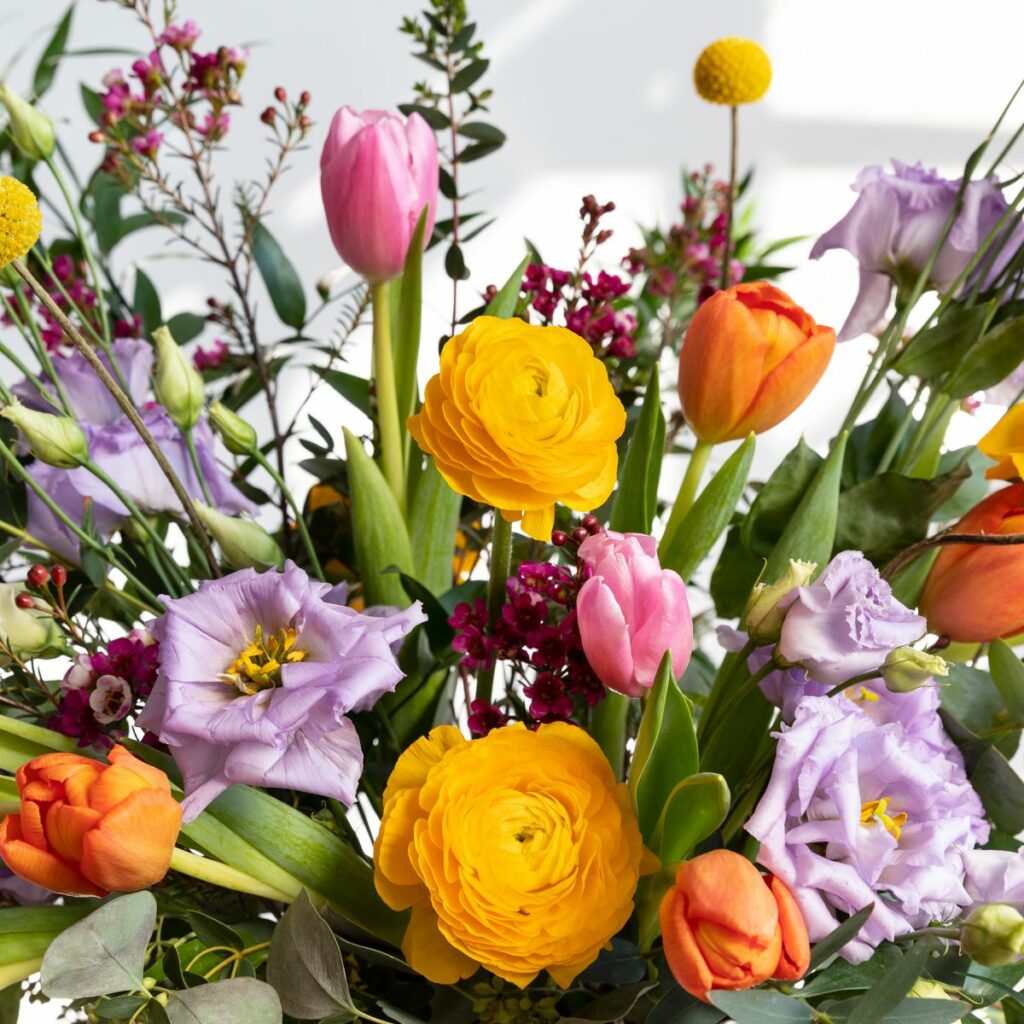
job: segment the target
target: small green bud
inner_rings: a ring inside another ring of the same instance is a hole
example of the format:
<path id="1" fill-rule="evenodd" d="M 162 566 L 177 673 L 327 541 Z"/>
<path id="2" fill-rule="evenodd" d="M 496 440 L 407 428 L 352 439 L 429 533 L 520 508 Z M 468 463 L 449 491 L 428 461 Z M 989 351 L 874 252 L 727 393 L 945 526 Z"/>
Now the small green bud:
<path id="1" fill-rule="evenodd" d="M 226 561 L 234 568 L 252 568 L 263 569 L 280 566 L 283 560 L 283 553 L 274 539 L 257 523 L 250 519 L 227 515 L 200 503 L 195 503 L 196 510 L 203 524 L 220 547 Z"/>
<path id="2" fill-rule="evenodd" d="M 0 651 L 0 667 L 10 663 L 7 651 L 23 661 L 50 652 L 54 654 L 60 653 L 63 647 L 61 632 L 52 615 L 32 609 L 19 608 L 16 602 L 18 595 L 29 592 L 21 583 L 0 583 L 0 642 L 6 650 Z"/>
<path id="3" fill-rule="evenodd" d="M 941 657 L 907 646 L 891 651 L 886 657 L 881 670 L 886 686 L 891 692 L 902 693 L 909 692 L 929 683 L 937 676 L 947 676 L 949 671 L 947 662 Z"/>
<path id="4" fill-rule="evenodd" d="M 818 563 L 790 559 L 788 570 L 783 577 L 771 584 L 756 584 L 749 598 L 745 616 L 746 626 L 750 638 L 760 644 L 766 644 L 778 641 L 787 610 L 795 598 L 795 590 L 809 583 Z"/>
<path id="5" fill-rule="evenodd" d="M 1024 917 L 1013 907 L 1003 904 L 989 904 L 977 908 L 968 916 L 961 927 L 960 942 L 962 951 L 983 966 L 994 967 L 1019 962 L 1024 954 Z"/>
<path id="6" fill-rule="evenodd" d="M 20 288 L 23 282 L 20 276 L 9 263 L 0 268 L 0 285 L 12 289 Z"/>
<path id="7" fill-rule="evenodd" d="M 0 411 L 0 415 L 9 420 L 20 430 L 33 455 L 44 463 L 60 468 L 70 469 L 82 465 L 89 457 L 88 441 L 84 433 L 76 422 L 68 417 L 28 409 L 16 399 Z"/>
<path id="8" fill-rule="evenodd" d="M 4 83 L 0 83 L 0 103 L 6 108 L 9 119 L 9 131 L 16 148 L 26 157 L 32 160 L 45 160 L 51 156 L 54 151 L 56 143 L 53 121 Z"/>
<path id="9" fill-rule="evenodd" d="M 231 453 L 239 455 L 248 455 L 257 450 L 257 435 L 255 430 L 250 424 L 217 400 L 207 410 L 209 422 Z"/>
<path id="10" fill-rule="evenodd" d="M 189 430 L 199 421 L 204 399 L 204 388 L 202 376 L 188 360 L 166 326 L 161 326 L 153 332 L 157 358 L 157 365 L 154 377 L 154 391 L 157 399 L 167 412 L 174 423 L 182 430 Z"/>
<path id="11" fill-rule="evenodd" d="M 913 985 L 908 994 L 911 998 L 938 999 L 952 1000 L 953 998 L 947 991 L 943 985 L 937 982 L 923 978 L 919 978 Z"/>

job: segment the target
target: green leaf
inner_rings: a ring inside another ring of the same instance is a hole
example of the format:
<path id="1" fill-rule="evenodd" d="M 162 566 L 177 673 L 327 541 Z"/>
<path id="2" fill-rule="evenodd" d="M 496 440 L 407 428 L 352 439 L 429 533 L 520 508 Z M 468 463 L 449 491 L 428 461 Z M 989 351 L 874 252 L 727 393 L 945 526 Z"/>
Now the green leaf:
<path id="1" fill-rule="evenodd" d="M 792 520 L 803 495 L 808 491 L 824 460 L 801 439 L 784 458 L 758 493 L 741 525 L 742 544 L 752 554 L 767 557 L 778 542 L 787 526 Z"/>
<path id="2" fill-rule="evenodd" d="M 785 571 L 791 558 L 817 562 L 820 573 L 831 556 L 836 534 L 842 469 L 847 435 L 844 431 L 837 439 L 829 455 L 816 474 L 768 559 L 764 576 L 769 580 L 778 579 Z"/>
<path id="3" fill-rule="evenodd" d="M 741 525 L 734 525 L 727 531 L 725 542 L 711 576 L 710 591 L 718 616 L 722 618 L 736 618 L 743 614 L 751 592 L 764 566 L 764 556 L 754 555 L 743 545 Z"/>
<path id="4" fill-rule="evenodd" d="M 969 1013 L 970 1005 L 957 1000 L 935 999 L 926 999 L 913 997 L 907 999 L 881 1017 L 872 1018 L 872 1024 L 952 1024 L 956 1021 L 970 1018 L 964 1016 Z M 820 1008 L 834 1024 L 848 1024 L 853 1019 L 852 1015 L 856 1010 L 859 1000 L 848 999 L 838 1002 L 826 1002 Z"/>
<path id="5" fill-rule="evenodd" d="M 813 971 L 841 949 L 845 945 L 858 934 L 863 925 L 871 915 L 874 909 L 873 903 L 860 909 L 837 926 L 832 932 L 815 944 L 812 950 L 808 970 Z"/>
<path id="6" fill-rule="evenodd" d="M 9 907 L 0 909 L 0 970 L 22 964 L 35 963 L 40 961 L 52 941 L 62 932 L 86 916 L 96 905 L 89 903 L 82 903 L 71 906 Z M 34 968 L 26 970 L 24 976 L 34 972 Z"/>
<path id="7" fill-rule="evenodd" d="M 163 323 L 160 298 L 151 280 L 140 268 L 136 272 L 133 305 L 134 312 L 141 316 L 144 334 L 148 336 Z"/>
<path id="8" fill-rule="evenodd" d="M 710 991 L 709 996 L 712 1003 L 725 1012 L 738 1024 L 804 1024 L 813 1020 L 813 1012 L 809 1006 L 797 999 L 773 991 L 753 989 L 744 991 Z"/>
<path id="9" fill-rule="evenodd" d="M 648 845 L 652 845 L 654 832 L 663 807 L 677 784 L 698 771 L 697 744 L 690 703 L 679 689 L 674 677 L 670 652 L 665 652 L 641 719 L 629 775 L 629 789 L 637 810 L 641 831 Z"/>
<path id="10" fill-rule="evenodd" d="M 189 911 L 186 915 L 190 925 L 198 940 L 207 947 L 222 946 L 237 950 L 245 949 L 245 943 L 239 933 L 229 926 L 198 911 Z"/>
<path id="11" fill-rule="evenodd" d="M 157 908 L 156 900 L 150 892 L 143 891 L 119 897 L 103 904 L 87 917 L 73 925 L 52 941 L 44 956 L 41 971 L 41 988 L 48 997 L 70 999 L 90 997 L 142 989 L 147 948 L 155 925 Z"/>
<path id="12" fill-rule="evenodd" d="M 876 475 L 894 434 L 899 430 L 908 410 L 907 404 L 902 399 L 897 388 L 893 386 L 885 403 L 874 419 L 859 424 L 850 431 L 844 462 L 843 488 L 847 489 Z M 904 452 L 909 442 L 909 430 L 907 430 L 894 455 L 894 459 Z"/>
<path id="13" fill-rule="evenodd" d="M 685 579 L 689 579 L 713 547 L 733 516 L 737 504 L 743 492 L 753 459 L 756 444 L 754 435 L 750 435 L 730 456 L 700 494 L 673 536 L 671 545 L 665 550 L 658 549 L 662 567 L 672 569 Z"/>
<path id="14" fill-rule="evenodd" d="M 282 1016 L 281 1005 L 276 992 L 270 985 L 252 978 L 236 978 L 172 993 L 166 1007 L 166 1015 L 170 1024 L 237 1024 L 241 1011 L 244 1015 L 245 1024 L 281 1024 Z"/>
<path id="15" fill-rule="evenodd" d="M 647 976 L 647 966 L 641 950 L 632 942 L 616 937 L 611 940 L 611 949 L 602 949 L 596 960 L 579 975 L 578 981 L 585 984 L 611 984 L 622 986 L 642 982 Z"/>
<path id="16" fill-rule="evenodd" d="M 486 59 L 478 59 L 473 61 L 454 75 L 451 81 L 451 93 L 460 93 L 469 89 L 487 70 L 490 62 Z"/>
<path id="17" fill-rule="evenodd" d="M 647 982 L 616 989 L 600 997 L 579 1011 L 576 1016 L 559 1018 L 561 1024 L 618 1024 L 639 1002 L 644 996 L 656 987 L 656 983 Z"/>
<path id="18" fill-rule="evenodd" d="M 947 382 L 942 387 L 942 391 L 954 399 L 961 399 L 1001 382 L 1021 363 L 1021 353 L 1024 349 L 1024 317 L 1016 317 L 1000 323 L 987 332 L 962 360 Z"/>
<path id="19" fill-rule="evenodd" d="M 502 144 L 501 142 L 477 142 L 466 147 L 459 152 L 459 163 L 468 163 L 485 157 L 498 150 Z"/>
<path id="20" fill-rule="evenodd" d="M 466 280 L 469 276 L 469 271 L 466 265 L 462 249 L 458 243 L 452 243 L 447 250 L 444 261 L 445 271 L 449 278 L 453 280 Z"/>
<path id="21" fill-rule="evenodd" d="M 920 977 L 925 964 L 934 948 L 931 942 L 919 942 L 904 953 L 866 993 L 853 1007 L 846 1024 L 878 1024 L 907 997 L 910 990 Z"/>
<path id="22" fill-rule="evenodd" d="M 730 806 L 730 790 L 724 778 L 716 773 L 700 773 L 689 776 L 678 783 L 666 799 L 655 829 L 652 847 L 663 864 L 672 864 L 686 858 L 696 845 L 714 833 L 724 821 Z"/>
<path id="23" fill-rule="evenodd" d="M 252 246 L 253 256 L 269 294 L 275 311 L 282 322 L 298 331 L 304 325 L 306 313 L 306 301 L 300 278 L 277 241 L 260 220 L 252 224 Z"/>
<path id="24" fill-rule="evenodd" d="M 101 1000 L 94 1005 L 93 1011 L 98 1018 L 120 1021 L 128 1020 L 149 1000 L 138 996 L 125 995 Z M 5 1017 L 0 1016 L 2 1020 L 6 1021 Z"/>
<path id="25" fill-rule="evenodd" d="M 1015 990 L 1017 986 L 1024 977 L 1024 963 L 995 967 L 987 967 L 972 961 L 962 990 L 975 1001 L 980 1001 L 986 1004 L 998 1001 L 1009 991 Z"/>
<path id="26" fill-rule="evenodd" d="M 42 97 L 52 85 L 60 58 L 65 50 L 71 27 L 75 4 L 73 2 L 65 12 L 54 33 L 51 37 L 33 73 L 32 92 L 35 99 Z"/>
<path id="27" fill-rule="evenodd" d="M 399 110 L 407 116 L 415 113 L 422 117 L 434 131 L 447 131 L 450 127 L 450 118 L 439 109 L 422 104 L 407 103 L 399 105 Z"/>
<path id="28" fill-rule="evenodd" d="M 369 417 L 371 410 L 370 406 L 369 383 L 367 379 L 343 371 L 330 369 L 323 367 L 314 367 L 315 372 L 329 385 L 363 414 Z"/>
<path id="29" fill-rule="evenodd" d="M 422 261 L 424 246 L 424 237 L 429 207 L 424 207 L 412 235 L 401 280 L 400 296 L 393 330 L 394 368 L 400 422 L 404 424 L 407 418 L 414 413 L 417 400 L 417 369 L 421 330 L 422 290 Z"/>
<path id="30" fill-rule="evenodd" d="M 1007 643 L 1000 638 L 991 643 L 988 651 L 990 672 L 993 682 L 998 689 L 1013 721 L 1024 722 L 1024 665 Z"/>
<path id="31" fill-rule="evenodd" d="M 172 335 L 179 344 L 185 344 L 193 340 L 201 334 L 206 327 L 207 321 L 205 317 L 193 313 L 184 312 L 175 315 L 168 320 L 167 325 Z"/>
<path id="32" fill-rule="evenodd" d="M 437 470 L 432 457 L 427 456 L 424 467 L 417 480 L 409 505 L 409 538 L 414 556 L 415 576 L 432 594 L 439 595 L 451 588 L 453 576 L 453 555 L 462 499 L 460 495 L 453 491 Z"/>
<path id="33" fill-rule="evenodd" d="M 523 278 L 527 268 L 531 262 L 531 255 L 527 254 L 485 308 L 484 314 L 506 319 L 514 315 L 519 299 Z"/>
<path id="34" fill-rule="evenodd" d="M 408 574 L 413 575 L 413 560 L 409 536 L 400 510 L 378 466 L 366 453 L 360 440 L 345 429 L 345 439 L 351 499 L 351 514 L 356 557 L 367 605 L 379 604 L 406 607 L 409 602 L 396 574 L 385 574 L 384 569 L 395 566 Z"/>
<path id="35" fill-rule="evenodd" d="M 342 1011 L 354 1011 L 342 953 L 330 927 L 313 906 L 305 889 L 289 907 L 275 928 L 267 968 L 267 979 L 279 995 L 284 1013 L 303 1020 L 315 1020 Z"/>
<path id="36" fill-rule="evenodd" d="M 506 134 L 495 126 L 482 122 L 468 122 L 459 126 L 458 134 L 476 141 L 501 146 L 506 140 Z"/>
<path id="37" fill-rule="evenodd" d="M 955 308 L 946 312 L 936 324 L 924 330 L 917 332 L 902 351 L 893 365 L 894 370 L 904 376 L 915 376 L 930 380 L 957 368 L 967 353 L 977 342 L 986 323 L 992 314 L 989 305 Z"/>
<path id="38" fill-rule="evenodd" d="M 649 534 L 656 512 L 656 491 L 659 478 L 664 447 L 665 420 L 660 401 L 658 366 L 654 364 L 640 412 L 626 452 L 610 522 L 610 528 L 617 531 Z"/>

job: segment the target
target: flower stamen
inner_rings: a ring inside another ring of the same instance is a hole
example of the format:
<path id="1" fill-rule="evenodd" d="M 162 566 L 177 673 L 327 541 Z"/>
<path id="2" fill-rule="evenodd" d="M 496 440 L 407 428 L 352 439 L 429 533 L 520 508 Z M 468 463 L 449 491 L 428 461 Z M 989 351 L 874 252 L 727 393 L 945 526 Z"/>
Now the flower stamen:
<path id="1" fill-rule="evenodd" d="M 878 822 L 899 842 L 903 828 L 909 816 L 904 812 L 894 815 L 887 814 L 887 809 L 891 802 L 891 798 L 881 798 L 876 800 L 863 802 L 861 812 L 860 821 L 863 826 L 869 827 Z"/>
<path id="2" fill-rule="evenodd" d="M 305 659 L 307 651 L 295 646 L 297 642 L 297 630 L 292 627 L 284 628 L 265 636 L 262 626 L 256 625 L 254 633 L 254 641 L 244 648 L 221 676 L 222 681 L 237 688 L 242 694 L 251 695 L 263 690 L 282 686 L 281 671 L 284 664 L 299 662 Z"/>

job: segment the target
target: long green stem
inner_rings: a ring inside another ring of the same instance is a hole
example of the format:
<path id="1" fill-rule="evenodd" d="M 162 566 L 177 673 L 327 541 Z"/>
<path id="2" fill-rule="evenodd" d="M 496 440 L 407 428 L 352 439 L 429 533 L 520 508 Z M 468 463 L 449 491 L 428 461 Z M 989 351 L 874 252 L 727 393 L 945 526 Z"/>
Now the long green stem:
<path id="1" fill-rule="evenodd" d="M 257 448 L 252 454 L 256 462 L 269 474 L 284 496 L 293 512 L 297 526 L 312 567 L 320 580 L 325 580 L 325 575 L 301 509 L 282 476 Z M 287 530 L 287 523 L 283 526 Z"/>
<path id="2" fill-rule="evenodd" d="M 211 507 L 215 507 L 215 503 L 211 496 L 207 481 L 201 465 L 195 443 L 193 430 L 189 428 L 183 432 L 192 465 L 200 486 L 206 504 Z"/>
<path id="3" fill-rule="evenodd" d="M 194 878 L 229 889 L 281 902 L 291 902 L 301 889 L 301 884 L 296 881 L 295 891 L 286 892 L 269 885 L 237 869 L 209 858 L 190 853 L 175 847 L 171 859 L 171 869 Z"/>
<path id="4" fill-rule="evenodd" d="M 760 682 L 772 673 L 778 670 L 779 666 L 771 659 L 746 680 L 735 692 L 725 705 L 720 713 L 716 715 L 714 721 L 710 722 L 702 738 L 702 745 L 709 744 L 717 729 L 721 727 L 722 723 L 727 721 L 732 713 L 736 711 L 743 701 L 755 691 Z"/>
<path id="5" fill-rule="evenodd" d="M 389 286 L 388 281 L 372 284 L 373 326 L 373 351 L 378 423 L 381 451 L 380 457 L 382 471 L 404 517 L 406 506 L 406 492 L 402 437 L 402 427 L 399 416 L 390 323 Z"/>
<path id="6" fill-rule="evenodd" d="M 36 321 L 24 295 L 20 289 L 15 292 L 21 314 L 15 322 L 22 322 L 28 329 L 20 331 L 28 342 L 40 364 L 54 386 L 64 411 L 69 415 L 74 416 L 74 410 L 63 384 L 47 349 Z M 13 311 L 5 297 L 4 305 L 9 317 L 14 320 Z M 27 379 L 38 385 L 36 374 L 26 374 Z M 45 394 L 45 390 L 40 385 L 39 390 Z M 51 396 L 47 395 L 48 400 L 53 401 Z"/>
<path id="7" fill-rule="evenodd" d="M 506 597 L 506 585 L 511 566 L 512 544 L 512 524 L 506 521 L 499 510 L 495 508 L 491 548 L 487 597 L 488 620 L 492 625 L 500 618 Z M 493 661 L 488 669 L 481 669 L 478 675 L 475 695 L 476 699 L 491 703 L 495 665 Z"/>
<path id="8" fill-rule="evenodd" d="M 878 465 L 877 471 L 879 475 L 887 471 L 891 465 L 909 428 L 914 422 L 914 411 L 927 384 L 923 379 L 919 385 L 912 400 L 908 405 L 905 413 L 896 429 L 893 433 Z"/>
<path id="9" fill-rule="evenodd" d="M 616 692 L 608 691 L 605 697 L 592 711 L 590 732 L 607 757 L 617 779 L 621 780 L 624 774 L 628 715 L 630 704 L 630 699 Z"/>
<path id="10" fill-rule="evenodd" d="M 698 439 L 693 450 L 675 502 L 661 542 L 662 549 L 667 550 L 695 500 L 710 455 L 714 445 Z"/>

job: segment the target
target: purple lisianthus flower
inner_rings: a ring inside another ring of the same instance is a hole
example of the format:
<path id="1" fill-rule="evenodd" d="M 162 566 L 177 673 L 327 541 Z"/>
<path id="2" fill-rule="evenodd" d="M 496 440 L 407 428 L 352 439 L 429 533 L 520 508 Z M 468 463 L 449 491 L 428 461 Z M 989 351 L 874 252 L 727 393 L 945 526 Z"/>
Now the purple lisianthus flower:
<path id="1" fill-rule="evenodd" d="M 203 582 L 196 593 L 179 599 L 161 598 L 167 611 L 149 627 L 160 644 L 161 662 L 155 687 L 138 723 L 168 745 L 185 778 L 184 821 L 190 821 L 232 783 L 289 788 L 353 803 L 363 761 L 359 740 L 348 713 L 370 708 L 383 693 L 393 690 L 403 674 L 390 647 L 426 619 L 419 603 L 385 617 L 369 616 L 325 600 L 331 585 L 314 581 L 290 561 L 282 572 L 242 570 L 217 580 Z"/>
<path id="2" fill-rule="evenodd" d="M 1024 909 L 1024 851 L 987 850 L 972 850 L 964 856 L 966 872 L 966 888 L 974 906 L 992 903 L 1008 904 L 1019 910 Z"/>
<path id="3" fill-rule="evenodd" d="M 838 925 L 837 913 L 849 915 L 872 903 L 875 909 L 858 935 L 839 952 L 852 963 L 865 960 L 879 943 L 931 923 L 954 920 L 973 901 L 965 886 L 964 855 L 988 839 L 989 828 L 980 800 L 968 782 L 960 754 L 951 748 L 944 757 L 895 721 L 880 726 L 849 701 L 807 696 L 797 706 L 793 724 L 780 732 L 773 774 L 746 830 L 761 842 L 758 861 L 790 887 L 800 906 L 812 942 L 822 939 Z"/>
<path id="4" fill-rule="evenodd" d="M 895 285 L 912 286 L 938 243 L 956 202 L 961 180 L 944 178 L 919 164 L 912 166 L 893 159 L 892 174 L 877 165 L 863 168 L 853 188 L 859 195 L 850 211 L 815 243 L 810 257 L 817 258 L 830 249 L 840 248 L 849 251 L 860 263 L 860 285 L 858 295 L 838 338 L 843 341 L 876 328 L 884 317 Z M 964 190 L 963 206 L 933 264 L 928 286 L 944 292 L 950 288 L 1009 207 L 994 178 L 971 181 Z M 987 279 L 991 281 L 1003 267 L 1022 238 L 1020 221 L 1010 227 L 1011 237 L 1004 242 L 1000 233 L 992 244 L 1002 247 L 989 269 Z"/>
<path id="5" fill-rule="evenodd" d="M 877 570 L 859 551 L 844 551 L 837 555 L 813 584 L 800 589 L 784 620 L 777 652 L 787 662 L 802 666 L 816 682 L 834 686 L 856 676 L 879 669 L 888 653 L 918 640 L 926 633 L 926 620 L 908 609 L 895 598 L 888 583 L 881 579 Z"/>
<path id="6" fill-rule="evenodd" d="M 15 875 L 0 859 L 0 906 L 10 905 L 21 906 L 37 906 L 52 903 L 58 898 L 58 894 Z"/>

